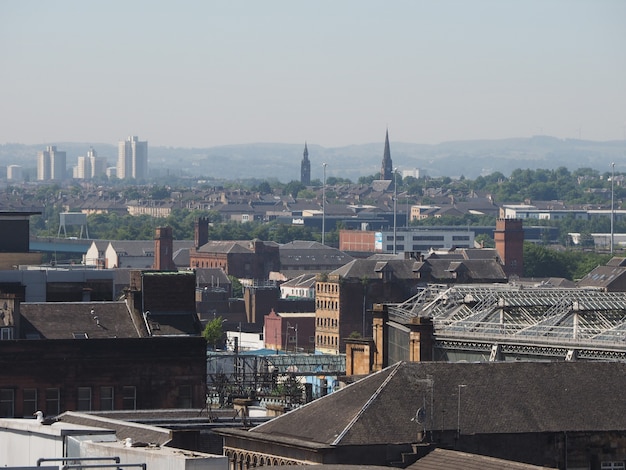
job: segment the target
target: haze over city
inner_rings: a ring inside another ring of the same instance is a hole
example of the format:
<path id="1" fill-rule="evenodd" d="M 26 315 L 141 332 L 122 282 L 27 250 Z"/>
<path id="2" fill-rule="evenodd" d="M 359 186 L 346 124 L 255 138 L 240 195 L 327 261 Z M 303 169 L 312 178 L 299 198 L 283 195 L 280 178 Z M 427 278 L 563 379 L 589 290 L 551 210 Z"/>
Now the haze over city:
<path id="1" fill-rule="evenodd" d="M 160 2 L 3 0 L 0 4 L 0 53 L 3 58 L 0 92 L 1 112 L 0 143 L 97 142 L 114 143 L 131 134 L 147 139 L 151 146 L 200 147 L 259 142 L 310 143 L 328 147 L 381 141 L 387 127 L 394 141 L 432 144 L 452 140 L 495 139 L 543 134 L 557 137 L 605 141 L 626 139 L 626 27 L 626 3 L 620 0 L 592 1 L 367 1 Z"/>

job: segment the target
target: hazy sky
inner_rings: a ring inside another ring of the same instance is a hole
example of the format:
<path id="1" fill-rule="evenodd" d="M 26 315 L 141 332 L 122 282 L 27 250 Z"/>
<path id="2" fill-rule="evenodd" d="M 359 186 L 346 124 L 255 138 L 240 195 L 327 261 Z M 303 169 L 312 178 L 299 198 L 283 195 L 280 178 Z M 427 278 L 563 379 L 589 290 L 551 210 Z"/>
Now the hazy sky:
<path id="1" fill-rule="evenodd" d="M 203 147 L 227 144 L 273 142 L 318 144 L 327 147 L 383 141 L 388 126 L 392 142 L 436 143 L 448 140 L 520 137 L 543 134 L 564 138 L 607 140 L 626 138 L 626 0 L 398 0 L 234 1 L 0 0 L 0 143 L 15 142 L 33 144 L 55 142 L 114 143 L 132 134 L 152 145 Z"/>

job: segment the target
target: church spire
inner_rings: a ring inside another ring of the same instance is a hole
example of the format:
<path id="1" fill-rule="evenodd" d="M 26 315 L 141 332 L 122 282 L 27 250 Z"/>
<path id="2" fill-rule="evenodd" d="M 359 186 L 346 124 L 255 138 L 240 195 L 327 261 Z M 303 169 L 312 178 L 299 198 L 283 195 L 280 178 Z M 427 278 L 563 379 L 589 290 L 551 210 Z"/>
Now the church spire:
<path id="1" fill-rule="evenodd" d="M 301 183 L 306 186 L 310 186 L 310 162 L 308 158 L 308 150 L 306 142 L 305 143 L 303 155 L 303 158 L 301 162 Z"/>
<path id="2" fill-rule="evenodd" d="M 384 152 L 383 158 L 381 166 L 380 179 L 383 180 L 391 180 L 392 178 L 393 167 L 390 152 L 389 138 L 388 133 L 388 128 L 386 132 Z"/>

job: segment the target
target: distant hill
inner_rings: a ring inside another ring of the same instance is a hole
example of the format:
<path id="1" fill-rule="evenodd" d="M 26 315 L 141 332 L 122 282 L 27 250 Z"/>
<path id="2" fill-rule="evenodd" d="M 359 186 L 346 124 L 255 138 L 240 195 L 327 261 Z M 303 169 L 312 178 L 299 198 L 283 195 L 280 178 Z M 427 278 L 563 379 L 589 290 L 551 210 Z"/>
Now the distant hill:
<path id="1" fill-rule="evenodd" d="M 610 171 L 610 163 L 616 161 L 616 171 L 626 171 L 626 141 L 601 142 L 571 139 L 559 139 L 547 136 L 535 136 L 530 138 L 515 138 L 495 140 L 454 141 L 431 145 L 390 142 L 393 164 L 401 170 L 418 168 L 430 176 L 466 177 L 471 179 L 498 171 L 507 176 L 515 169 L 554 169 L 562 166 L 572 170 L 585 167 L 592 168 L 602 173 Z M 230 180 L 247 179 L 277 179 L 283 182 L 299 180 L 303 144 L 258 143 L 202 148 L 149 147 L 150 170 L 162 175 L 179 175 Z M 352 179 L 355 183 L 361 177 L 379 172 L 384 146 L 382 142 L 335 148 L 327 148 L 312 144 L 308 145 L 312 179 L 322 179 L 322 162 L 328 163 L 326 175 Z M 54 145 L 67 152 L 69 166 L 75 165 L 79 155 L 85 155 L 90 146 L 109 160 L 109 166 L 114 166 L 117 159 L 117 146 L 108 144 L 64 143 L 60 142 L 37 145 L 8 144 L 0 145 L 0 165 L 19 164 L 26 168 L 36 168 L 36 153 L 47 145 Z"/>

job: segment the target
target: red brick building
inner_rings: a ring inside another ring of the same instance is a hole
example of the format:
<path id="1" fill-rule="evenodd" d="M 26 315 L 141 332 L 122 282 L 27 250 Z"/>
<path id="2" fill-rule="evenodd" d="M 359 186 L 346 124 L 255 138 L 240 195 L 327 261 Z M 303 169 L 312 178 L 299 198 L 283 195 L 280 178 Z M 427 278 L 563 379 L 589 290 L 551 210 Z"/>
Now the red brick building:
<path id="1" fill-rule="evenodd" d="M 272 309 L 269 314 L 264 317 L 264 340 L 266 349 L 272 349 L 293 352 L 314 352 L 315 348 L 315 312 L 303 313 L 277 313 Z"/>
<path id="2" fill-rule="evenodd" d="M 524 272 L 523 247 L 524 239 L 524 233 L 522 225 L 522 220 L 516 219 L 497 219 L 496 224 L 496 229 L 494 233 L 494 238 L 497 251 L 502 261 L 505 274 L 510 278 L 513 275 L 522 277 Z"/>
<path id="3" fill-rule="evenodd" d="M 42 410 L 47 416 L 53 416 L 65 411 L 122 410 L 202 407 L 204 403 L 206 376 L 206 343 L 202 337 L 154 337 L 150 338 L 121 338 L 20 341 L 0 341 L 0 417 L 32 417 L 33 411 Z"/>
<path id="4" fill-rule="evenodd" d="M 280 271 L 280 261 L 278 244 L 259 240 L 249 241 L 210 241 L 199 247 L 190 250 L 190 268 L 221 268 L 229 275 L 245 279 L 268 279 L 271 271 Z"/>

